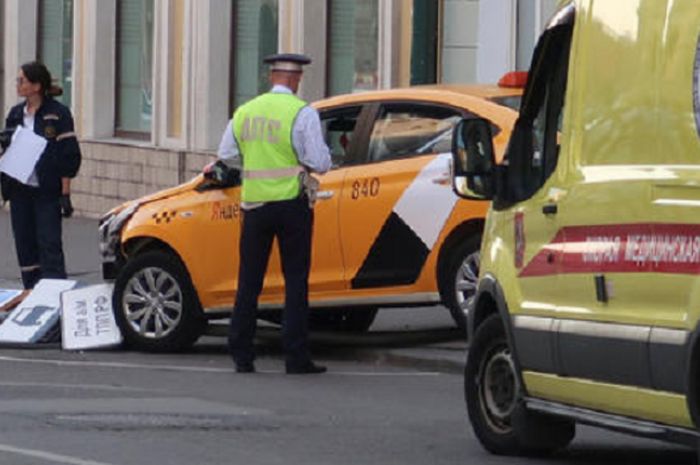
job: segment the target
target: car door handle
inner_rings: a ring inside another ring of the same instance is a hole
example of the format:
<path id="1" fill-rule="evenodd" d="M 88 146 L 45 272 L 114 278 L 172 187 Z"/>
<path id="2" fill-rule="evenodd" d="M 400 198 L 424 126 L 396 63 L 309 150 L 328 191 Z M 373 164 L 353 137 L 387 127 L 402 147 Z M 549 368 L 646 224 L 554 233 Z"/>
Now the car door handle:
<path id="1" fill-rule="evenodd" d="M 451 177 L 448 175 L 443 175 L 438 177 L 432 178 L 432 182 L 435 184 L 440 185 L 446 185 L 451 184 Z"/>
<path id="2" fill-rule="evenodd" d="M 557 204 L 547 204 L 542 207 L 542 210 L 543 214 L 548 215 L 553 215 L 557 214 L 558 210 L 558 208 Z"/>
<path id="3" fill-rule="evenodd" d="M 327 190 L 329 191 L 318 191 L 317 194 L 317 199 L 320 200 L 326 200 L 331 199 L 334 195 L 334 191 L 333 191 Z"/>

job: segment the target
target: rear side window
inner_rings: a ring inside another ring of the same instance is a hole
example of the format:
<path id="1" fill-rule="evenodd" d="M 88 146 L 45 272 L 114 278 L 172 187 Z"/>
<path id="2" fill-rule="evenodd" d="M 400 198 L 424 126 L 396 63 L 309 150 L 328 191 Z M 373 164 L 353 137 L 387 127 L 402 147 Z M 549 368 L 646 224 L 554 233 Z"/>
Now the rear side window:
<path id="1" fill-rule="evenodd" d="M 489 100 L 499 105 L 504 106 L 516 111 L 520 111 L 522 97 L 518 95 L 513 96 L 494 97 Z"/>
<path id="2" fill-rule="evenodd" d="M 430 154 L 449 152 L 451 148 L 453 128 L 462 116 L 460 112 L 450 108 L 411 104 L 390 104 L 383 107 L 372 129 L 369 146 L 369 161 L 374 162 Z"/>

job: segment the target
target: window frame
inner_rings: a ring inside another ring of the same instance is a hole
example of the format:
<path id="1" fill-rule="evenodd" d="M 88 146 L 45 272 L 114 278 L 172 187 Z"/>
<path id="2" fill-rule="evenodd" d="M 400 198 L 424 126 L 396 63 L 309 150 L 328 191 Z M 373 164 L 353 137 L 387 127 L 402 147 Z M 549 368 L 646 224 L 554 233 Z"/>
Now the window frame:
<path id="1" fill-rule="evenodd" d="M 559 11 L 540 37 L 534 52 L 527 86 L 522 98 L 520 115 L 515 124 L 504 158 L 504 169 L 505 182 L 494 198 L 494 208 L 499 209 L 507 208 L 513 204 L 530 198 L 539 191 L 554 172 L 558 164 L 558 140 L 560 118 L 564 116 L 566 89 L 576 10 L 572 4 L 568 4 Z M 535 156 L 534 139 L 535 124 L 540 115 L 544 115 L 543 138 L 539 174 L 534 167 Z"/>

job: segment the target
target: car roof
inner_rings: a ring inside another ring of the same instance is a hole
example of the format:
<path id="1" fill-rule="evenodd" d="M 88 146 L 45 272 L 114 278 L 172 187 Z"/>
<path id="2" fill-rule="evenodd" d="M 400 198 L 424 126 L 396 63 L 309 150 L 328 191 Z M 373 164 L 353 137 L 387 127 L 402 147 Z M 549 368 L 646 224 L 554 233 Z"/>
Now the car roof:
<path id="1" fill-rule="evenodd" d="M 484 100 L 489 100 L 499 97 L 519 96 L 524 91 L 520 88 L 502 87 L 495 85 L 439 84 L 437 85 L 430 85 L 382 90 L 376 90 L 336 96 L 314 102 L 314 106 L 318 108 L 346 104 L 377 101 L 417 100 L 450 103 L 460 106 L 467 106 L 467 101 L 475 99 Z"/>

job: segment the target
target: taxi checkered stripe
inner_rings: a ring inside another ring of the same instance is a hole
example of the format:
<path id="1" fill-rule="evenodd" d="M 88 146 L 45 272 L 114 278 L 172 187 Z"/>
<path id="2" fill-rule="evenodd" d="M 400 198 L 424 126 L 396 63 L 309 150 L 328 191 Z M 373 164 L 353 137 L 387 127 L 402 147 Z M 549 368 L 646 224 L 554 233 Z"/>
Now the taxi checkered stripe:
<path id="1" fill-rule="evenodd" d="M 164 211 L 152 214 L 152 218 L 156 224 L 166 223 L 170 223 L 173 218 L 177 215 L 177 210 L 172 210 L 170 211 Z"/>

